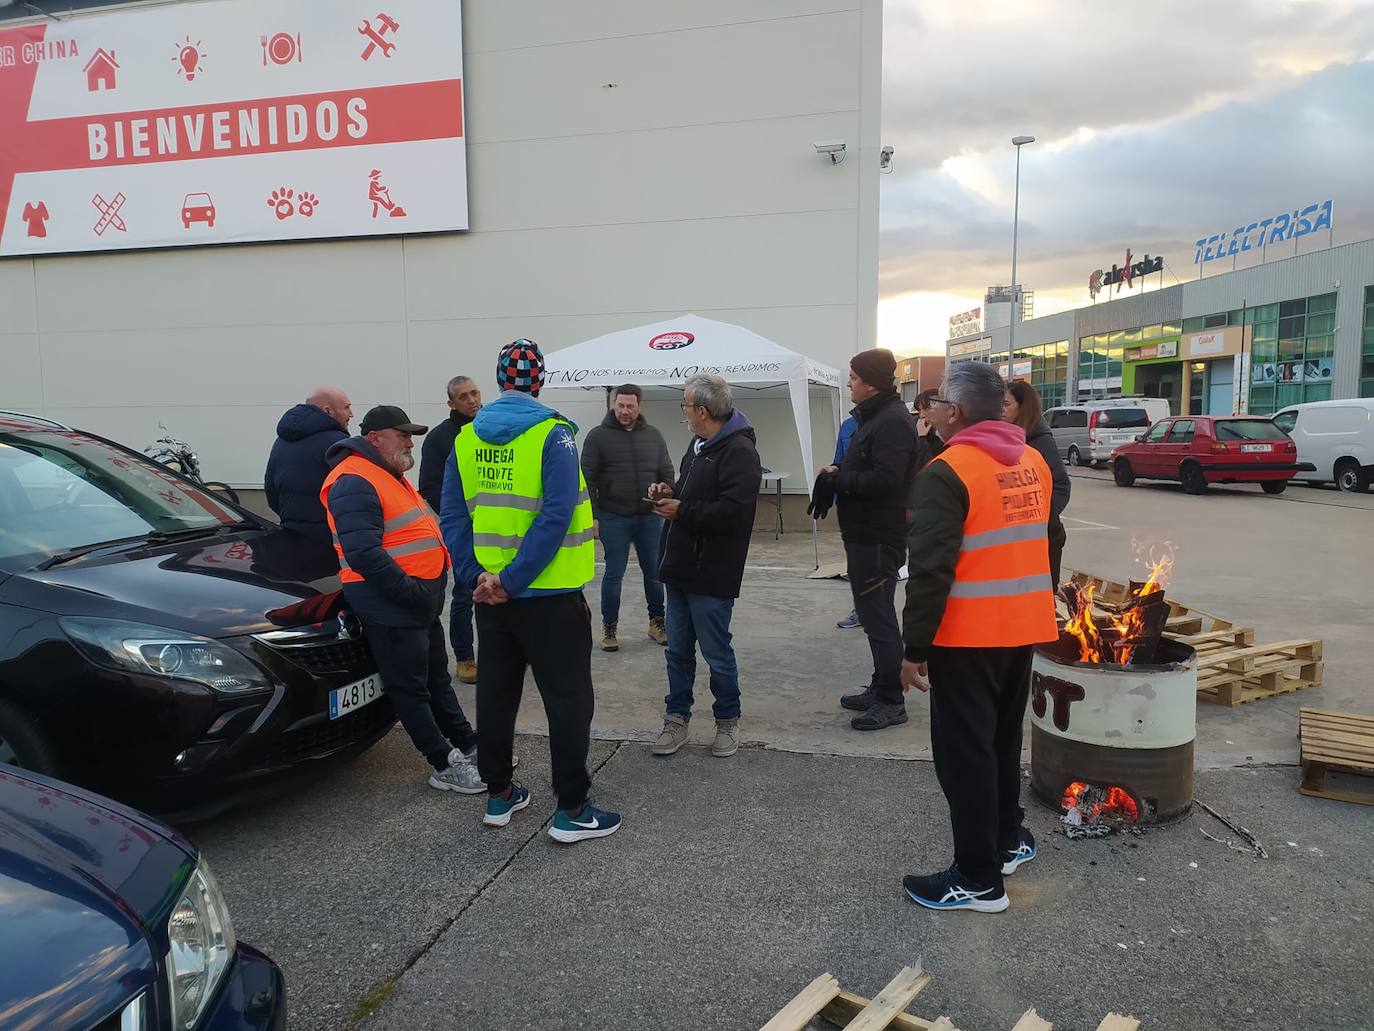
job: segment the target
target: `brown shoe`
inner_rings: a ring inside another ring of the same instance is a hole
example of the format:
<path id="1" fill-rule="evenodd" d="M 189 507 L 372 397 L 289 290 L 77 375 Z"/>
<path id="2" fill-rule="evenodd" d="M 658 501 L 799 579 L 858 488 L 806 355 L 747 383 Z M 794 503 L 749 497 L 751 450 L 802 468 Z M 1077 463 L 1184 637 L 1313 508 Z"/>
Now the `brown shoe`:
<path id="1" fill-rule="evenodd" d="M 648 636 L 658 644 L 666 646 L 668 642 L 664 617 L 650 617 L 649 621 Z"/>
<path id="2" fill-rule="evenodd" d="M 605 651 L 612 652 L 618 651 L 619 647 L 617 636 L 618 623 L 603 623 L 603 636 L 600 647 Z"/>
<path id="3" fill-rule="evenodd" d="M 476 684 L 478 673 L 477 663 L 470 660 L 468 661 L 460 661 L 456 663 L 457 678 L 464 684 Z"/>

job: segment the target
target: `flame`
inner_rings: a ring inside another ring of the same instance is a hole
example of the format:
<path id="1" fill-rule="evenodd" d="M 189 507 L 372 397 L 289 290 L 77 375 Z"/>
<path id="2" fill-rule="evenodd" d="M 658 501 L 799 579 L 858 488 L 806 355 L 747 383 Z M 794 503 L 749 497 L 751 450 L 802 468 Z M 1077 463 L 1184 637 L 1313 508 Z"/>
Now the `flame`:
<path id="1" fill-rule="evenodd" d="M 1117 786 L 1111 786 L 1105 789 L 1096 789 L 1104 792 L 1103 799 L 1099 802 L 1090 802 L 1086 810 L 1080 804 L 1081 796 L 1091 787 L 1087 782 L 1075 781 L 1068 785 L 1063 794 L 1060 805 L 1066 811 L 1078 806 L 1086 824 L 1105 816 L 1123 817 L 1133 823 L 1138 822 L 1139 814 L 1137 805 L 1130 793 Z"/>
<path id="2" fill-rule="evenodd" d="M 1079 661 L 1101 664 L 1104 660 L 1100 645 L 1101 640 L 1100 632 L 1093 619 L 1092 604 L 1095 586 L 1090 584 L 1081 594 L 1079 611 L 1066 623 L 1065 630 L 1078 640 L 1080 649 Z"/>
<path id="3" fill-rule="evenodd" d="M 1094 618 L 1092 609 L 1096 585 L 1088 585 L 1079 596 L 1079 608 L 1066 623 L 1064 630 L 1078 640 L 1079 646 L 1078 661 L 1097 664 L 1108 662 L 1128 664 L 1136 648 L 1134 642 L 1145 629 L 1145 610 L 1140 607 L 1128 607 L 1121 614 L 1107 613 L 1107 625 L 1099 627 Z M 1128 601 L 1147 596 L 1164 588 L 1170 580 L 1174 563 L 1173 547 L 1166 542 L 1160 545 L 1136 546 L 1138 561 L 1149 563 L 1149 573 L 1143 585 L 1137 590 L 1131 591 Z"/>

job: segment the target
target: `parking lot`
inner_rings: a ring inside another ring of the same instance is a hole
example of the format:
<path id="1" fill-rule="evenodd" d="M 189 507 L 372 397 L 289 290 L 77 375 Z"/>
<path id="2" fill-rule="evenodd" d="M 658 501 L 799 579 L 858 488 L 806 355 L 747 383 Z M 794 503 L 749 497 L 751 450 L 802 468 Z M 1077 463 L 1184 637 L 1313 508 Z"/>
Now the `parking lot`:
<path id="1" fill-rule="evenodd" d="M 534 803 L 502 831 L 480 827 L 481 801 L 426 788 L 423 765 L 399 729 L 351 765 L 186 830 L 217 868 L 243 938 L 268 950 L 286 971 L 294 1027 L 757 1027 L 816 974 L 829 969 L 847 989 L 873 995 L 901 965 L 921 959 L 937 978 L 913 1010 L 949 1013 L 961 1027 L 1008 1027 L 1030 1005 L 1061 1027 L 1092 1027 L 1109 1010 L 1134 1013 L 1149 1027 L 1270 1027 L 1302 1019 L 1311 1027 L 1367 1028 L 1374 997 L 1357 946 L 1374 921 L 1373 828 L 1365 808 L 1298 795 L 1296 712 L 1301 705 L 1374 712 L 1366 666 L 1374 556 L 1367 543 L 1374 498 L 1296 486 L 1273 498 L 1247 486 L 1187 497 L 1175 484 L 1116 488 L 1103 473 L 1075 470 L 1066 564 L 1119 580 L 1130 576 L 1135 546 L 1167 541 L 1176 549 L 1172 597 L 1256 628 L 1260 640 L 1325 639 L 1324 686 L 1231 709 L 1199 706 L 1197 796 L 1262 841 L 1271 858 L 1256 859 L 1226 826 L 1201 812 L 1140 837 L 1073 844 L 1054 834 L 1055 816 L 1032 802 L 1027 822 L 1048 847 L 1008 883 L 1013 908 L 1001 917 L 921 912 L 900 895 L 900 875 L 948 862 L 947 814 L 930 765 L 926 700 L 909 699 L 910 723 L 869 737 L 852 732 L 834 699 L 867 675 L 864 637 L 833 627 L 850 606 L 843 582 L 808 580 L 814 557 L 809 534 L 757 534 L 734 626 L 746 703 L 741 735 L 750 747 L 724 762 L 709 757 L 709 712 L 695 724 L 695 748 L 655 761 L 645 743 L 659 728 L 663 692 L 662 651 L 638 631 L 627 583 L 620 654 L 596 653 L 595 798 L 625 814 L 625 829 L 609 841 L 559 848 L 542 833 L 553 812 L 541 710 L 531 687 L 522 718 L 521 773 Z M 822 561 L 839 557 L 837 536 L 821 534 Z"/>

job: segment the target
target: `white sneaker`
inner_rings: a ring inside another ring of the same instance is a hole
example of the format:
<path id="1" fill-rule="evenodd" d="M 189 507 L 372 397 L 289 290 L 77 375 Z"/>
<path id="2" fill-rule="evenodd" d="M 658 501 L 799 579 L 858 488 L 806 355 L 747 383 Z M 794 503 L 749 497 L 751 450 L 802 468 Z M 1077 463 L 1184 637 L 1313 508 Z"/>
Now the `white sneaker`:
<path id="1" fill-rule="evenodd" d="M 450 764 L 446 769 L 432 773 L 428 781 L 429 786 L 441 790 L 448 790 L 466 794 L 478 794 L 486 791 L 486 785 L 482 780 L 475 765 L 455 748 L 450 754 Z"/>

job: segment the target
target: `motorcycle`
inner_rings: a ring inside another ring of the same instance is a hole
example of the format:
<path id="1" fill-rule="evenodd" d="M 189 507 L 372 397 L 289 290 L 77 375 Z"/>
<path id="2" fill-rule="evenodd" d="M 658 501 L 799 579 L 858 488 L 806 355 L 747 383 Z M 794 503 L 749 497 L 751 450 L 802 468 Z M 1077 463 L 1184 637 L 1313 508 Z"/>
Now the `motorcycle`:
<path id="1" fill-rule="evenodd" d="M 164 434 L 143 452 L 151 459 L 196 482 L 206 489 L 222 495 L 235 504 L 240 501 L 236 491 L 223 482 L 205 480 L 202 475 L 198 456 L 187 442 L 171 436 L 163 424 L 159 422 L 159 428 Z"/>

